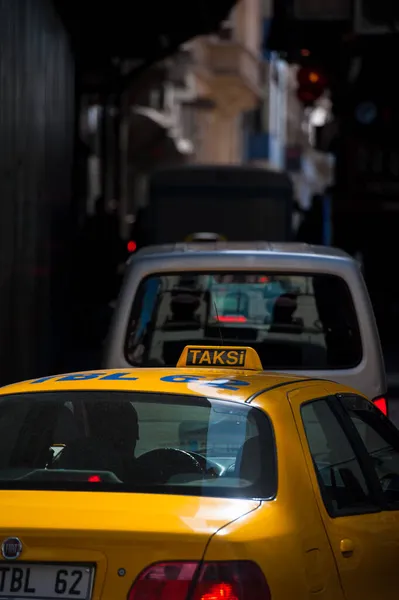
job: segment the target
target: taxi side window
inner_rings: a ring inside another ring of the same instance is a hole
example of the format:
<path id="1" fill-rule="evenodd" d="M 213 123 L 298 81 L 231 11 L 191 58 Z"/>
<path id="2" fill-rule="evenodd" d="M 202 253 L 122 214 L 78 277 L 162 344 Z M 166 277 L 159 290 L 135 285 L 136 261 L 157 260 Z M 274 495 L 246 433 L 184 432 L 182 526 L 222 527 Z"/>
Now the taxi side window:
<path id="1" fill-rule="evenodd" d="M 371 461 L 381 487 L 383 499 L 391 509 L 399 510 L 399 431 L 391 421 L 375 406 L 363 398 L 355 395 L 339 396 L 343 406 L 366 449 L 367 454 Z"/>
<path id="2" fill-rule="evenodd" d="M 370 486 L 352 443 L 331 405 L 331 401 L 337 403 L 337 398 L 328 397 L 307 403 L 301 408 L 301 414 L 308 443 L 323 500 L 327 510 L 332 517 L 373 512 L 379 510 L 378 503 L 374 501 L 374 492 Z"/>

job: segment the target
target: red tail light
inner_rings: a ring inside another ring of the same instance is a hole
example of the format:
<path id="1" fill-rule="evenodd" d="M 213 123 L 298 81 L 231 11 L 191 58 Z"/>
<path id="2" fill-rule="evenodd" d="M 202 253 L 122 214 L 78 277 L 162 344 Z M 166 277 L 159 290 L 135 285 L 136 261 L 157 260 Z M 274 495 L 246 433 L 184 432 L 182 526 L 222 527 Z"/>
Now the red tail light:
<path id="1" fill-rule="evenodd" d="M 247 320 L 245 316 L 241 315 L 222 315 L 215 318 L 220 322 L 225 323 L 245 323 Z"/>
<path id="2" fill-rule="evenodd" d="M 270 600 L 271 596 L 269 587 L 261 570 L 256 564 L 249 561 L 232 561 L 230 562 L 170 562 L 154 564 L 143 571 L 136 580 L 129 593 L 128 600 L 188 600 L 250 600 Z"/>
<path id="3" fill-rule="evenodd" d="M 101 478 L 97 475 L 92 475 L 88 477 L 88 482 L 101 482 Z"/>
<path id="4" fill-rule="evenodd" d="M 385 397 L 378 397 L 373 400 L 374 405 L 381 410 L 382 413 L 387 416 L 388 414 L 388 406 L 387 401 Z"/>

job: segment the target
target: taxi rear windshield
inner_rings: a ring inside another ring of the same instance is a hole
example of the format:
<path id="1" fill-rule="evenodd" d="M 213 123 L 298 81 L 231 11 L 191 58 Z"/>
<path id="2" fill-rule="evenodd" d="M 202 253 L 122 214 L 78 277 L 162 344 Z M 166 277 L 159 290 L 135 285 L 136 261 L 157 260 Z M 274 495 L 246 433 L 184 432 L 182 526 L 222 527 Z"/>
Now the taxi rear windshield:
<path id="1" fill-rule="evenodd" d="M 193 396 L 152 393 L 80 390 L 9 395 L 0 399 L 0 489 L 68 490 L 107 491 L 168 494 L 238 498 L 274 498 L 277 489 L 276 455 L 272 425 L 267 415 L 258 409 L 232 402 Z"/>
<path id="2" fill-rule="evenodd" d="M 186 273 L 151 275 L 141 282 L 134 302 L 127 333 L 125 355 L 130 364 L 137 366 L 175 366 L 186 345 L 233 345 L 250 346 L 256 350 L 265 369 L 298 370 L 329 370 L 354 368 L 362 360 L 362 347 L 358 322 L 351 294 L 345 281 L 337 276 L 320 274 L 254 273 Z"/>

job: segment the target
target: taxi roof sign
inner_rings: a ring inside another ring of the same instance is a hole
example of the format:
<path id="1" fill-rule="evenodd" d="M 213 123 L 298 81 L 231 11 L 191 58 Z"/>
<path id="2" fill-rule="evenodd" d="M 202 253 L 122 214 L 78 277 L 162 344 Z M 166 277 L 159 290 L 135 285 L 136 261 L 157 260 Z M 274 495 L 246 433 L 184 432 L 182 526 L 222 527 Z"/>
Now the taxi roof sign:
<path id="1" fill-rule="evenodd" d="M 256 351 L 252 347 L 234 346 L 199 346 L 190 345 L 185 347 L 177 363 L 177 367 L 194 367 L 227 368 L 245 370 L 263 371 L 263 367 L 260 359 Z"/>

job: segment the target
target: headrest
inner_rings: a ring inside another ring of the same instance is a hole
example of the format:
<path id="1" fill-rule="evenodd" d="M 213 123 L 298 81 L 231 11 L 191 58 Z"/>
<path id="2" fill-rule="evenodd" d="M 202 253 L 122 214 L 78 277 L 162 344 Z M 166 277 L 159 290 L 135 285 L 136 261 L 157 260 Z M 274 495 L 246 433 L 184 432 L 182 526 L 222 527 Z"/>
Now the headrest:
<path id="1" fill-rule="evenodd" d="M 179 294 L 178 296 L 172 297 L 170 305 L 172 313 L 177 315 L 178 313 L 185 314 L 193 314 L 197 311 L 200 306 L 201 302 L 199 298 L 194 295 L 188 294 Z"/>
<path id="2" fill-rule="evenodd" d="M 297 308 L 298 295 L 293 293 L 285 293 L 278 297 L 275 302 L 275 308 L 289 310 L 287 309 L 291 309 L 293 310 Z"/>
<path id="3" fill-rule="evenodd" d="M 130 402 L 113 400 L 109 402 L 98 401 L 86 403 L 86 407 L 92 432 L 97 438 L 102 438 L 114 442 L 120 440 L 122 446 L 125 443 L 129 445 L 139 439 L 138 422 L 138 417 L 137 412 Z"/>
<path id="4" fill-rule="evenodd" d="M 254 483 L 260 478 L 261 472 L 260 455 L 261 457 L 260 448 L 260 441 L 258 436 L 251 437 L 243 445 L 237 456 L 235 468 L 235 477 L 247 480 L 252 483 Z"/>
<path id="5" fill-rule="evenodd" d="M 74 416 L 72 412 L 68 407 L 64 405 L 61 409 L 59 413 L 58 418 L 54 430 L 53 439 L 54 437 L 54 443 L 58 443 L 67 444 L 72 442 L 80 437 L 82 433 Z"/>

